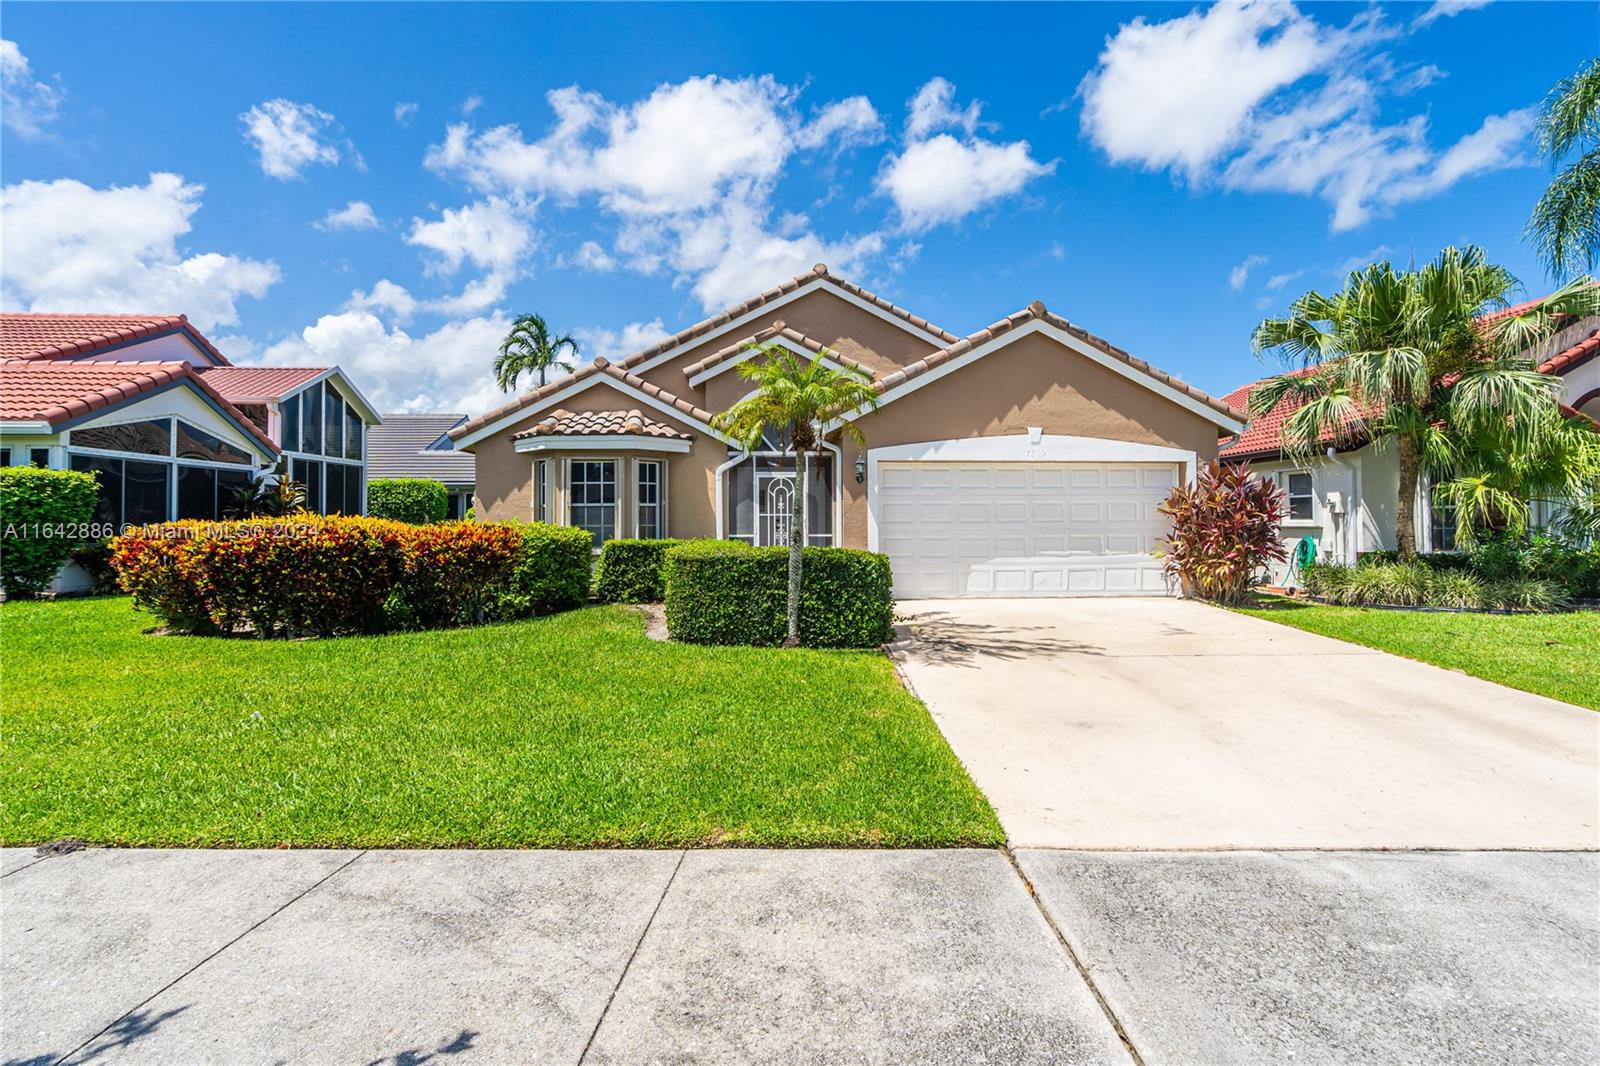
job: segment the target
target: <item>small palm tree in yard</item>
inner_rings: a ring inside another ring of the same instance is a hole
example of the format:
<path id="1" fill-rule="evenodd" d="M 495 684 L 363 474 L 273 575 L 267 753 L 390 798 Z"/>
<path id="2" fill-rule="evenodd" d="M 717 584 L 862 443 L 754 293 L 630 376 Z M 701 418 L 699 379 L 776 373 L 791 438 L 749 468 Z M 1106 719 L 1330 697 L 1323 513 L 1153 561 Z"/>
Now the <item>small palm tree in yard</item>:
<path id="1" fill-rule="evenodd" d="M 570 373 L 575 365 L 561 357 L 565 353 L 577 358 L 580 346 L 571 335 L 552 336 L 545 320 L 538 314 L 523 314 L 516 318 L 501 347 L 493 365 L 497 385 L 505 392 L 512 391 L 522 373 L 537 373 L 540 387 L 545 384 L 547 372 L 553 366 Z"/>
<path id="2" fill-rule="evenodd" d="M 877 407 L 877 393 L 868 374 L 847 366 L 837 369 L 825 364 L 826 349 L 808 360 L 783 346 L 769 343 L 749 345 L 757 355 L 737 366 L 737 373 L 757 386 L 755 393 L 716 416 L 714 424 L 748 451 L 758 450 L 764 435 L 772 433 L 782 441 L 784 454 L 792 456 L 797 470 L 797 490 L 790 500 L 787 624 L 786 648 L 799 645 L 804 505 L 808 489 L 808 455 L 823 455 L 823 427 L 836 422 L 843 433 L 861 446 L 865 439 L 851 416 Z"/>
<path id="3" fill-rule="evenodd" d="M 1420 477 L 1427 473 L 1439 484 L 1435 498 L 1463 503 L 1457 527 L 1467 542 L 1476 528 L 1523 528 L 1529 496 L 1583 479 L 1593 456 L 1592 435 L 1561 417 L 1561 379 L 1539 373 L 1530 350 L 1553 334 L 1566 316 L 1600 314 L 1600 290 L 1585 278 L 1512 314 L 1485 315 L 1505 308 L 1519 284 L 1504 268 L 1488 262 L 1479 248 L 1448 248 L 1420 269 L 1400 270 L 1383 261 L 1348 276 L 1344 288 L 1331 296 L 1312 291 L 1296 300 L 1285 317 L 1265 319 L 1254 332 L 1257 353 L 1273 352 L 1298 369 L 1264 382 L 1250 394 L 1251 415 L 1260 416 L 1287 400 L 1296 405 L 1281 430 L 1284 452 L 1304 460 L 1315 456 L 1324 443 L 1368 441 L 1398 450 L 1399 480 L 1395 511 L 1399 554 L 1407 559 L 1416 555 L 1413 503 Z"/>

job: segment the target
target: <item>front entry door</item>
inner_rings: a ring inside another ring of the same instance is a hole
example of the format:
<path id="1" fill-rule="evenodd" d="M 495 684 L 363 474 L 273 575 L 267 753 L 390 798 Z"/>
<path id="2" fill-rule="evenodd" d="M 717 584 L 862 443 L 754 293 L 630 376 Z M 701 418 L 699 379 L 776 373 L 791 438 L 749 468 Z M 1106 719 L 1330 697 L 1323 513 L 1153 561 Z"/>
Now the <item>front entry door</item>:
<path id="1" fill-rule="evenodd" d="M 757 481 L 757 516 L 755 539 L 757 545 L 788 546 L 793 500 L 797 489 L 795 476 L 792 472 L 759 471 Z"/>

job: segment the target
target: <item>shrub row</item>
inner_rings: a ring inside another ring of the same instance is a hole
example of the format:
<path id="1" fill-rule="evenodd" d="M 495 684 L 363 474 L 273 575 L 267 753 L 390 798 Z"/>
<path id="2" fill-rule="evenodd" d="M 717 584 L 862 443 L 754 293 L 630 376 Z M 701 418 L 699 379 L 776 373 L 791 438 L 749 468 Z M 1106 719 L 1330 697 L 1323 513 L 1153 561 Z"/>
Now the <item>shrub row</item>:
<path id="1" fill-rule="evenodd" d="M 449 509 L 448 488 L 441 482 L 429 479 L 401 478 L 369 479 L 367 487 L 367 516 L 418 525 L 441 522 L 447 517 Z"/>
<path id="2" fill-rule="evenodd" d="M 669 632 L 674 640 L 700 644 L 733 645 L 780 645 L 787 635 L 787 548 L 751 547 L 738 542 L 702 541 L 678 545 L 665 553 L 665 609 Z M 872 647 L 889 640 L 892 634 L 892 577 L 888 557 L 858 549 L 804 548 L 802 574 L 801 641 L 809 647 Z"/>
<path id="3" fill-rule="evenodd" d="M 0 467 L 0 584 L 7 597 L 30 597 L 46 589 L 71 553 L 84 539 L 85 529 L 93 519 L 98 490 L 95 478 L 88 473 L 23 467 Z"/>
<path id="4" fill-rule="evenodd" d="M 608 603 L 646 603 L 663 601 L 665 594 L 665 557 L 668 550 L 686 542 L 670 539 L 614 539 L 604 543 L 595 569 L 594 594 L 597 600 Z"/>
<path id="5" fill-rule="evenodd" d="M 1308 564 L 1300 572 L 1304 589 L 1310 596 L 1337 604 L 1356 606 L 1419 606 L 1466 609 L 1495 609 L 1515 611 L 1551 611 L 1565 608 L 1572 598 L 1558 582 L 1520 575 L 1492 581 L 1461 567 L 1432 567 L 1421 562 L 1403 563 L 1364 562 L 1354 567 L 1332 564 Z"/>
<path id="6" fill-rule="evenodd" d="M 1600 599 L 1600 542 L 1583 548 L 1570 545 L 1549 536 L 1537 535 L 1527 538 L 1510 535 L 1488 536 L 1467 551 L 1422 555 L 1414 563 L 1435 572 L 1466 572 L 1489 584 L 1526 580 L 1554 583 L 1571 599 Z M 1392 564 L 1399 561 L 1395 551 L 1362 553 L 1358 565 Z"/>
<path id="7" fill-rule="evenodd" d="M 149 525 L 112 541 L 112 562 L 123 590 L 174 629 L 194 633 L 253 631 L 258 637 L 322 636 L 403 628 L 433 628 L 550 612 L 582 604 L 588 584 L 589 540 L 584 531 L 511 523 L 447 523 L 419 526 L 368 517 L 303 515 L 222 523 L 185 521 Z"/>

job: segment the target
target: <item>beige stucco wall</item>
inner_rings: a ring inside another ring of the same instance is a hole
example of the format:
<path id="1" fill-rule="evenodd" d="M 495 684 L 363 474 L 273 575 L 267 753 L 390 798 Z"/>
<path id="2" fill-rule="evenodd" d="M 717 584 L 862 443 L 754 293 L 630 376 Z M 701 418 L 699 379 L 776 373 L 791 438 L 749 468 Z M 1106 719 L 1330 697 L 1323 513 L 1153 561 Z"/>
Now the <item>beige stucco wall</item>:
<path id="1" fill-rule="evenodd" d="M 600 377 L 583 392 L 556 405 L 573 412 L 639 409 L 648 417 L 693 434 L 695 438 L 689 453 L 637 453 L 638 458 L 661 459 L 667 462 L 668 536 L 710 536 L 715 527 L 714 471 L 726 458 L 726 445 L 686 423 L 640 403 L 606 384 L 609 379 Z M 535 425 L 551 408 L 539 412 L 477 444 L 472 450 L 476 458 L 475 513 L 482 520 L 530 519 L 532 515 L 532 466 L 535 454 L 515 452 L 513 436 Z M 623 458 L 633 453 L 612 451 L 588 453 L 566 449 L 544 453 L 543 458 Z M 631 479 L 623 477 L 619 485 L 619 507 L 631 509 Z M 558 501 L 556 519 L 564 523 L 565 515 Z"/>
<path id="2" fill-rule="evenodd" d="M 889 404 L 857 421 L 870 448 L 929 441 L 1026 433 L 1030 427 L 1041 427 L 1045 433 L 1112 439 L 1180 448 L 1196 452 L 1203 462 L 1216 458 L 1217 430 L 1216 424 L 1041 334 L 1032 334 Z M 843 440 L 842 545 L 859 548 L 867 547 L 867 484 L 855 482 L 852 469 L 860 448 Z"/>
<path id="3" fill-rule="evenodd" d="M 815 290 L 758 318 L 747 325 L 718 336 L 640 374 L 646 380 L 711 411 L 719 410 L 719 399 L 734 389 L 735 374 L 731 370 L 700 387 L 689 385 L 684 369 L 719 351 L 780 321 L 835 351 L 883 373 L 915 361 L 938 347 L 931 343 L 824 290 Z M 707 397 L 707 385 L 716 391 L 714 397 Z"/>

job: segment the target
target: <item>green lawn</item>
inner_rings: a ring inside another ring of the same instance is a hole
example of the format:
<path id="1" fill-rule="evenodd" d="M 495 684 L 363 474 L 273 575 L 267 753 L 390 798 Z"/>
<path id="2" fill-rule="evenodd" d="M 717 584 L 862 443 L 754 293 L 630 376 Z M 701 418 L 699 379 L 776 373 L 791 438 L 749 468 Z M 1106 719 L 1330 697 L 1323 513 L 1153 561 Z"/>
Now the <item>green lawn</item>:
<path id="1" fill-rule="evenodd" d="M 153 620 L 122 598 L 4 604 L 0 611 L 3 658 L 0 841 L 19 846 L 68 836 L 105 844 L 216 846 L 366 846 L 995 845 L 1004 839 L 998 822 L 921 705 L 899 685 L 889 662 L 879 653 L 702 648 L 650 641 L 639 615 L 623 608 L 594 608 L 522 623 L 440 632 L 301 642 L 267 642 L 145 635 Z"/>
<path id="2" fill-rule="evenodd" d="M 1463 672 L 1487 680 L 1600 711 L 1600 611 L 1539 615 L 1416 612 L 1318 605 L 1275 598 L 1264 601 L 1263 607 L 1242 610 L 1247 614 Z"/>

